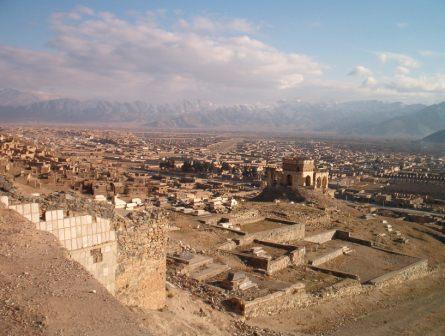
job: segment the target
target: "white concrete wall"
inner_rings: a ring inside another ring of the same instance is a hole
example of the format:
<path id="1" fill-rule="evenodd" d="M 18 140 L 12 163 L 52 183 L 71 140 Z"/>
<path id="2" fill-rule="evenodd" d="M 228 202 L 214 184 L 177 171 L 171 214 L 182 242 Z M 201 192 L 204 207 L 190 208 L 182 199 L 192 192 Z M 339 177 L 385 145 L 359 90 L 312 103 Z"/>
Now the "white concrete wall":
<path id="1" fill-rule="evenodd" d="M 40 214 L 39 207 L 38 203 L 31 203 L 27 204 L 9 205 L 9 209 L 16 211 L 18 213 L 27 219 L 34 223 L 38 223 L 40 220 Z"/>
<path id="2" fill-rule="evenodd" d="M 65 217 L 63 210 L 53 210 L 45 212 L 45 221 L 40 221 L 40 211 L 38 203 L 9 205 L 9 200 L 7 196 L 1 196 L 0 201 L 3 205 L 7 206 L 35 224 L 37 229 L 49 232 L 55 235 L 63 246 L 69 251 L 71 258 L 78 262 L 98 280 L 101 284 L 105 286 L 110 293 L 114 294 L 115 290 L 116 273 L 117 265 L 117 251 L 116 232 L 110 227 L 110 220 L 98 217 L 93 219 L 93 217 L 89 215 L 70 217 Z M 100 249 L 102 260 L 95 262 L 92 251 Z"/>
<path id="3" fill-rule="evenodd" d="M 63 210 L 56 210 L 52 211 L 46 212 L 45 217 L 47 221 L 38 223 L 36 228 L 53 233 L 60 241 L 62 245 L 70 251 L 78 249 L 85 248 L 108 242 L 112 242 L 116 240 L 116 236 L 115 231 L 110 228 L 110 220 L 98 217 L 93 220 L 92 216 L 87 215 L 63 218 Z"/>

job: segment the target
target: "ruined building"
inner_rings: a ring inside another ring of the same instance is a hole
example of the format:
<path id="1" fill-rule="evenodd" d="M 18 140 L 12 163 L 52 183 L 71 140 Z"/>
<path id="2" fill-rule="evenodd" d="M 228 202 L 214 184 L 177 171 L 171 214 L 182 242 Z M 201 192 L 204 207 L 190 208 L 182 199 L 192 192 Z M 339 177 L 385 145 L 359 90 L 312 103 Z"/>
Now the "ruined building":
<path id="1" fill-rule="evenodd" d="M 326 171 L 318 169 L 315 165 L 314 160 L 306 158 L 292 157 L 284 157 L 282 163 L 282 169 L 278 170 L 277 168 L 269 167 L 266 170 L 266 182 L 268 187 L 288 187 L 295 191 L 299 187 L 305 187 L 325 190 L 328 185 L 329 173 Z"/>
<path id="2" fill-rule="evenodd" d="M 8 196 L 0 196 L 0 206 L 15 211 L 36 225 L 36 229 L 52 233 L 67 251 L 67 255 L 78 262 L 88 271 L 112 294 L 124 304 L 147 309 L 159 309 L 164 307 L 166 299 L 165 283 L 166 267 L 166 254 L 165 219 L 154 212 L 151 218 L 141 219 L 137 222 L 122 218 L 115 224 L 109 219 L 89 215 L 71 216 L 66 216 L 63 209 L 47 211 L 42 214 L 38 203 L 18 204 L 11 204 Z"/>

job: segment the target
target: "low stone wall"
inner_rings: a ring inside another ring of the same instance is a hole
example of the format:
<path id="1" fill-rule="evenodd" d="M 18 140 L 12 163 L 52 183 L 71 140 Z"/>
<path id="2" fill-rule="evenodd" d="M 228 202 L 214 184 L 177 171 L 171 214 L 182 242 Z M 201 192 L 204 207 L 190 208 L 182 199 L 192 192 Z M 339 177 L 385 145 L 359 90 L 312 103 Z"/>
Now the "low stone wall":
<path id="1" fill-rule="evenodd" d="M 298 224 L 296 223 L 292 225 L 287 225 L 284 227 L 274 229 L 265 231 L 262 231 L 246 235 L 247 237 L 260 240 L 269 241 L 273 241 L 278 243 L 283 242 L 303 239 L 305 234 L 305 224 Z"/>
<path id="2" fill-rule="evenodd" d="M 270 260 L 266 258 L 257 256 L 250 254 L 238 252 L 233 253 L 237 256 L 247 264 L 252 267 L 255 268 L 263 270 L 266 272 L 269 266 L 269 264 Z"/>
<path id="3" fill-rule="evenodd" d="M 258 210 L 248 210 L 250 211 L 246 211 L 237 213 L 232 213 L 229 217 L 231 221 L 235 224 L 242 225 L 252 223 L 259 221 L 264 220 L 264 216 L 260 216 L 260 214 Z"/>
<path id="4" fill-rule="evenodd" d="M 284 310 L 305 306 L 310 302 L 310 296 L 305 293 L 304 288 L 304 284 L 298 283 L 282 291 L 278 291 L 268 295 L 249 301 L 245 301 L 238 298 L 232 298 L 231 302 L 233 306 L 238 313 L 250 318 L 258 316 L 262 316 L 272 314 L 276 314 Z"/>
<path id="5" fill-rule="evenodd" d="M 310 261 L 310 264 L 314 266 L 317 266 L 327 262 L 340 256 L 343 255 L 343 247 L 341 247 L 329 253 L 325 254 Z"/>
<path id="6" fill-rule="evenodd" d="M 419 275 L 426 273 L 428 270 L 428 259 L 422 259 L 411 264 L 398 270 L 392 271 L 373 279 L 369 280 L 368 283 L 374 285 L 378 285 L 380 286 L 384 284 L 386 285 L 398 283 L 405 281 L 408 279 L 414 278 Z"/>
<path id="7" fill-rule="evenodd" d="M 296 250 L 291 252 L 290 255 L 291 261 L 293 265 L 301 265 L 305 263 L 305 259 L 306 251 L 305 247 L 301 247 Z"/>
<path id="8" fill-rule="evenodd" d="M 288 256 L 283 256 L 271 261 L 268 264 L 266 272 L 269 275 L 273 274 L 281 270 L 286 268 L 291 265 L 292 262 L 290 257 Z"/>
<path id="9" fill-rule="evenodd" d="M 336 230 L 334 238 L 336 239 L 343 240 L 351 242 L 362 245 L 371 247 L 374 245 L 373 242 L 359 238 L 358 238 L 351 236 L 351 233 L 347 231 L 337 230 Z"/>
<path id="10" fill-rule="evenodd" d="M 318 234 L 307 237 L 304 238 L 305 241 L 320 244 L 322 244 L 333 239 L 335 235 L 337 230 L 330 230 Z"/>
<path id="11" fill-rule="evenodd" d="M 321 290 L 318 294 L 323 300 L 335 299 L 337 298 L 346 297 L 354 295 L 358 295 L 369 290 L 369 286 L 363 286 L 359 280 L 350 278 L 346 278 L 331 286 L 325 288 Z M 319 300 L 314 299 L 314 303 L 317 303 Z"/>

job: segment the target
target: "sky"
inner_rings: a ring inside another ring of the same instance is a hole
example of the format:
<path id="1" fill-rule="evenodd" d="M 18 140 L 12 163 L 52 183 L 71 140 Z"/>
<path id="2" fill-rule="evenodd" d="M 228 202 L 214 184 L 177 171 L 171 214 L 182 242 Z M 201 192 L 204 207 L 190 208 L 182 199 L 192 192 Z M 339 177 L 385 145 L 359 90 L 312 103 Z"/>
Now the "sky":
<path id="1" fill-rule="evenodd" d="M 280 100 L 333 101 L 376 99 L 392 101 L 433 103 L 445 100 L 445 0 L 365 1 L 342 0 L 236 1 L 227 0 L 199 1 L 112 1 L 50 1 L 0 0 L 0 88 L 14 88 L 52 97 L 66 97 L 80 99 L 106 99 L 118 101 L 140 100 L 155 103 L 176 102 L 182 100 L 203 100 L 221 104 L 267 103 Z"/>

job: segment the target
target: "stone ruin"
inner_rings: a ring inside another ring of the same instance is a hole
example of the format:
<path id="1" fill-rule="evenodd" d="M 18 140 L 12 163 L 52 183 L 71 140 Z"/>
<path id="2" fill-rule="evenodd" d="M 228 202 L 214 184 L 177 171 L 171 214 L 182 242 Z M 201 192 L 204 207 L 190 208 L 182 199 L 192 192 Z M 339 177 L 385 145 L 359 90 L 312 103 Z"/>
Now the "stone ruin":
<path id="1" fill-rule="evenodd" d="M 295 190 L 300 187 L 306 187 L 316 189 L 326 190 L 328 186 L 329 175 L 328 171 L 318 169 L 315 165 L 314 160 L 305 158 L 295 157 L 284 157 L 282 161 L 282 171 L 272 167 L 267 167 L 266 172 L 266 183 L 269 188 L 286 187 Z"/>
<path id="2" fill-rule="evenodd" d="M 16 212 L 36 225 L 36 229 L 51 232 L 68 252 L 69 257 L 77 261 L 99 281 L 107 290 L 125 304 L 137 306 L 148 309 L 159 309 L 165 305 L 166 295 L 165 287 L 166 257 L 165 222 L 160 218 L 156 218 L 137 227 L 129 227 L 128 221 L 122 220 L 115 229 L 109 219 L 87 215 L 65 217 L 64 210 L 55 210 L 45 211 L 43 220 L 41 219 L 39 203 L 17 204 L 11 205 L 7 196 L 0 196 L 0 203 L 5 207 Z"/>

